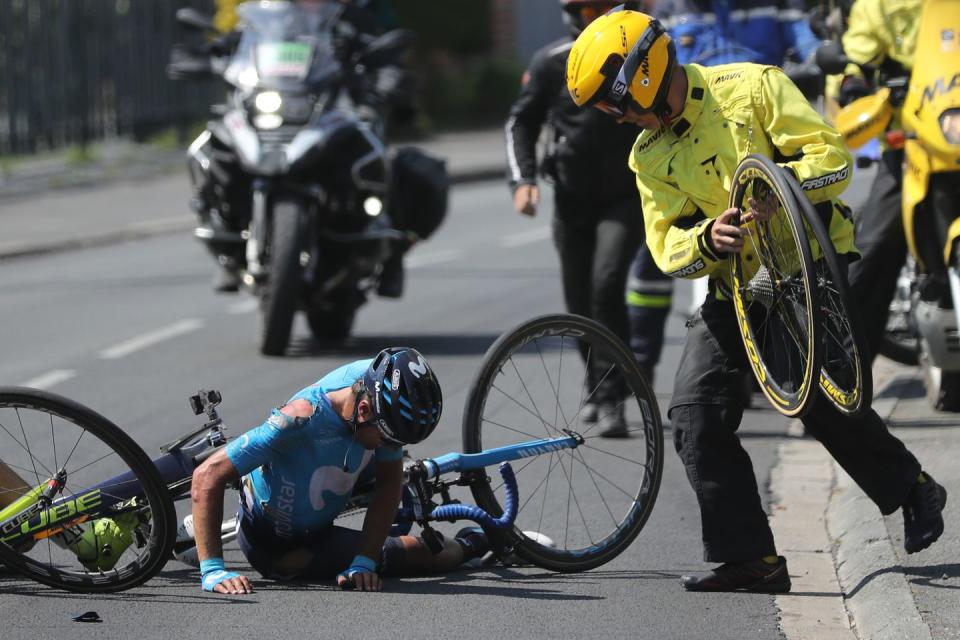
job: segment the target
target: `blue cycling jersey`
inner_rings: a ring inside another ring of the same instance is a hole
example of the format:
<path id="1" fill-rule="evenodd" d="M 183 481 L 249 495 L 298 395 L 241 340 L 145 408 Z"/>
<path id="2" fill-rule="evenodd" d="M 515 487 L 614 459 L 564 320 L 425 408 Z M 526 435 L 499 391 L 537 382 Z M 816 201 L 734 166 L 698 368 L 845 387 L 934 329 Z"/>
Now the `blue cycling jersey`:
<path id="1" fill-rule="evenodd" d="M 343 508 L 360 474 L 372 461 L 383 462 L 401 460 L 402 449 L 382 446 L 374 451 L 364 449 L 354 438 L 350 426 L 332 409 L 326 393 L 350 386 L 364 374 L 372 359 L 354 361 L 338 368 L 292 397 L 289 402 L 299 399 L 307 400 L 314 408 L 313 414 L 306 420 L 290 420 L 276 412 L 260 426 L 250 430 L 226 446 L 226 454 L 243 479 L 242 508 L 244 515 L 258 528 L 263 528 L 285 538 L 304 536 L 329 526 Z"/>

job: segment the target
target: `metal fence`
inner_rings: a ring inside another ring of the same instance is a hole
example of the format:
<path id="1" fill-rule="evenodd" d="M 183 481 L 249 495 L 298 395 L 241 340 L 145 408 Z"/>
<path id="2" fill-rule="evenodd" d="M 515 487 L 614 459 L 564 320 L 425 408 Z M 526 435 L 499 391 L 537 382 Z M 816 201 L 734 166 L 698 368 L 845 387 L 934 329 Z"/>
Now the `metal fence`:
<path id="1" fill-rule="evenodd" d="M 210 103 L 222 96 L 222 89 L 214 82 L 173 82 L 164 75 L 172 44 L 191 36 L 174 21 L 176 9 L 189 5 L 212 15 L 214 0 L 0 0 L 0 154 L 29 153 L 71 145 L 83 145 L 98 139 L 123 135 L 141 139 L 163 128 L 200 119 L 208 115 Z"/>

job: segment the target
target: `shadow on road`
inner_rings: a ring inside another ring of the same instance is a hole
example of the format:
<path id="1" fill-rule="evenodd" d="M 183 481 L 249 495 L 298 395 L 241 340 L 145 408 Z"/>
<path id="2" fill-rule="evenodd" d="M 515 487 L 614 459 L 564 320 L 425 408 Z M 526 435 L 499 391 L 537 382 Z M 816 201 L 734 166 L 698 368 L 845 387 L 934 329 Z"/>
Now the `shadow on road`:
<path id="1" fill-rule="evenodd" d="M 538 600 L 567 601 L 604 600 L 602 596 L 569 593 L 571 586 L 593 585 L 614 580 L 677 580 L 680 574 L 676 572 L 657 570 L 592 571 L 580 574 L 565 574 L 550 572 L 531 573 L 510 567 L 497 567 L 472 570 L 467 569 L 443 575 L 401 579 L 387 578 L 386 588 L 390 593 L 453 596 L 469 594 Z M 256 580 L 254 594 L 240 597 L 198 592 L 188 595 L 183 593 L 184 586 L 196 587 L 196 570 L 187 568 L 180 570 L 165 570 L 145 586 L 119 593 L 96 595 L 98 602 L 122 601 L 128 603 L 163 603 L 185 605 L 258 604 L 257 593 L 280 591 L 338 591 L 332 584 L 312 582 L 283 582 Z M 47 599 L 75 600 L 90 597 L 47 587 L 11 573 L 6 568 L 0 568 L 0 593 L 6 596 L 41 597 Z"/>
<path id="2" fill-rule="evenodd" d="M 922 380 L 912 377 L 902 377 L 895 379 L 884 388 L 880 393 L 876 395 L 876 399 L 883 398 L 896 398 L 900 400 L 922 398 L 926 395 Z"/>
<path id="3" fill-rule="evenodd" d="M 407 346 L 415 348 L 428 357 L 435 355 L 482 355 L 499 336 L 495 334 L 461 335 L 452 334 L 398 334 L 394 335 L 360 336 L 349 337 L 345 342 L 323 342 L 306 338 L 293 340 L 287 349 L 287 357 L 299 358 L 324 357 L 333 355 L 370 357 L 384 348 L 394 346 Z"/>
<path id="4" fill-rule="evenodd" d="M 909 582 L 940 589 L 947 589 L 956 590 L 960 588 L 956 583 L 950 584 L 946 582 L 960 577 L 960 564 L 956 563 L 949 564 L 940 564 L 918 567 L 911 567 L 904 570 L 908 577 Z"/>

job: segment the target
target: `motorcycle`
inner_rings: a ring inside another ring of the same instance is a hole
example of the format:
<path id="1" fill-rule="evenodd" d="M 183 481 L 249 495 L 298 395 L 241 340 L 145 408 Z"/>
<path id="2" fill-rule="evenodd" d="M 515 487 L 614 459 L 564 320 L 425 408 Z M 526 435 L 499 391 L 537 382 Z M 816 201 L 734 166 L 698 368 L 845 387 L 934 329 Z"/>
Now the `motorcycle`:
<path id="1" fill-rule="evenodd" d="M 399 260 L 413 242 L 430 236 L 445 216 L 447 201 L 446 165 L 412 147 L 389 153 L 384 140 L 385 120 L 391 97 L 380 80 L 411 42 L 409 31 L 392 31 L 375 38 L 360 34 L 343 17 L 344 5 L 334 2 L 303 5 L 277 0 L 244 3 L 237 8 L 242 29 L 225 36 L 211 37 L 200 47 L 175 49 L 167 72 L 173 78 L 219 75 L 229 86 L 226 104 L 213 108 L 218 116 L 188 148 L 188 168 L 195 195 L 190 204 L 202 222 L 195 232 L 224 267 L 238 274 L 245 288 L 260 298 L 260 352 L 280 356 L 288 345 L 296 311 L 304 309 L 312 333 L 320 340 L 342 340 L 350 334 L 356 312 L 373 291 L 396 298 L 381 286 L 387 269 L 403 267 Z M 188 8 L 176 12 L 179 23 L 211 35 L 215 33 L 210 19 Z"/>
<path id="2" fill-rule="evenodd" d="M 926 0 L 922 10 L 912 74 L 879 73 L 874 93 L 851 102 L 837 113 L 835 124 L 852 150 L 886 131 L 886 142 L 893 148 L 904 148 L 905 158 L 902 197 L 902 217 L 911 260 L 903 271 L 891 309 L 896 311 L 887 327 L 897 332 L 887 336 L 888 347 L 913 347 L 915 356 L 923 371 L 928 399 L 936 410 L 960 411 L 960 228 L 960 125 L 960 0 Z M 843 73 L 849 62 L 838 43 L 827 43 L 818 50 L 817 61 L 827 74 Z M 901 109 L 902 129 L 887 131 L 897 107 Z M 899 361 L 910 362 L 909 349 L 899 352 Z M 871 69 L 865 68 L 865 76 L 869 78 Z"/>

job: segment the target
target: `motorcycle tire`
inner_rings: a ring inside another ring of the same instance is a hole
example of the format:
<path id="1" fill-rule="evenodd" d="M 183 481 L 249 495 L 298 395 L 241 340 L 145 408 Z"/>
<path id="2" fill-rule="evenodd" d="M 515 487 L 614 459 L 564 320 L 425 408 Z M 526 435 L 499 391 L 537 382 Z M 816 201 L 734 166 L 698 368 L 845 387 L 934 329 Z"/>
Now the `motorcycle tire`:
<path id="1" fill-rule="evenodd" d="M 310 308 L 307 312 L 308 323 L 314 337 L 321 342 L 338 342 L 347 338 L 351 332 L 357 309 L 351 308 Z"/>
<path id="2" fill-rule="evenodd" d="M 283 354 L 288 344 L 298 303 L 302 277 L 301 254 L 301 204 L 293 200 L 279 200 L 274 203 L 270 228 L 269 265 L 269 278 L 261 295 L 261 321 L 260 352 L 265 355 L 278 356 Z"/>
<path id="3" fill-rule="evenodd" d="M 889 333 L 885 333 L 882 338 L 878 348 L 878 353 L 891 360 L 900 364 L 911 366 L 915 366 L 919 363 L 915 338 L 907 340 L 899 339 Z"/>

